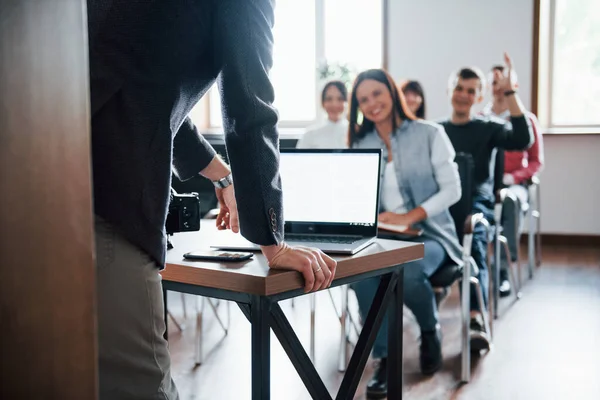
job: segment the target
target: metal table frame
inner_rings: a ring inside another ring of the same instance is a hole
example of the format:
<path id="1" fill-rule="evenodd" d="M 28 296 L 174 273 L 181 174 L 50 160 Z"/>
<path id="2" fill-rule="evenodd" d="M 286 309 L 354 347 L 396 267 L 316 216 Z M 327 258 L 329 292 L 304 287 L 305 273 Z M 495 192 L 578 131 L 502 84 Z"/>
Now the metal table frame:
<path id="1" fill-rule="evenodd" d="M 270 400 L 270 330 L 272 329 L 313 399 L 324 400 L 333 399 L 279 305 L 280 301 L 300 296 L 305 294 L 302 288 L 268 296 L 248 294 L 221 289 L 171 281 L 163 279 L 163 298 L 167 309 L 167 291 L 187 293 L 226 300 L 235 301 L 251 324 L 251 344 L 252 400 Z M 334 280 L 332 287 L 348 284 L 381 275 L 381 281 L 350 360 L 338 392 L 335 398 L 339 400 L 353 399 L 370 353 L 385 314 L 389 309 L 388 338 L 388 399 L 402 399 L 403 365 L 403 339 L 402 335 L 403 307 L 403 265 L 398 265 Z M 164 338 L 169 338 L 166 329 Z"/>

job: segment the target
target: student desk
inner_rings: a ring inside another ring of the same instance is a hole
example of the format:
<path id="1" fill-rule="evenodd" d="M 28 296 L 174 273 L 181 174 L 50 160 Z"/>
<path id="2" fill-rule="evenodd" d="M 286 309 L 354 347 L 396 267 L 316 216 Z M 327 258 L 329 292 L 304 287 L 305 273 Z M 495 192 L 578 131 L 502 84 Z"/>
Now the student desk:
<path id="1" fill-rule="evenodd" d="M 208 248 L 222 232 L 217 231 L 214 220 L 202 220 L 200 231 L 175 234 L 171 241 L 175 247 L 167 252 L 166 268 L 161 272 L 166 315 L 166 291 L 187 293 L 232 301 L 236 302 L 251 324 L 251 346 L 252 400 L 270 400 L 270 330 L 272 329 L 312 397 L 320 400 L 333 399 L 329 393 L 279 305 L 279 301 L 303 295 L 303 280 L 301 274 L 295 271 L 270 270 L 266 260 L 259 252 L 251 260 L 239 263 L 225 263 L 184 260 L 183 254 L 190 251 Z M 348 365 L 336 399 L 352 399 L 355 393 L 386 309 L 390 311 L 388 369 L 389 376 L 402 377 L 403 264 L 424 257 L 424 244 L 378 239 L 375 243 L 353 256 L 335 256 L 338 263 L 336 274 L 332 287 L 348 284 L 372 277 L 381 276 L 381 282 Z M 388 399 L 402 399 L 402 380 L 395 378 L 388 381 Z"/>

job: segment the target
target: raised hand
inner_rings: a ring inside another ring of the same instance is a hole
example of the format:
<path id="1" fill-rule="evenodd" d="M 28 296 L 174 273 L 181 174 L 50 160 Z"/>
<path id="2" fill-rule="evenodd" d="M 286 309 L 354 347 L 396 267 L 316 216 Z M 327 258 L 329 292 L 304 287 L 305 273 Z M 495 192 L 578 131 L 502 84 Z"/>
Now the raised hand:
<path id="1" fill-rule="evenodd" d="M 507 52 L 505 52 L 504 55 L 505 70 L 503 75 L 498 82 L 501 88 L 505 91 L 512 91 L 516 90 L 517 86 L 516 78 L 514 80 L 514 69 L 513 65 L 512 60 Z"/>

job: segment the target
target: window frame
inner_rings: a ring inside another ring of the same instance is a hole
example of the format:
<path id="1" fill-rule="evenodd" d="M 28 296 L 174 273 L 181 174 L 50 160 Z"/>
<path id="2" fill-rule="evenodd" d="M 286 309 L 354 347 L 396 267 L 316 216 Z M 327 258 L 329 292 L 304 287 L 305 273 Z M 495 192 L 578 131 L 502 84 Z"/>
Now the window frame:
<path id="1" fill-rule="evenodd" d="M 600 124 L 557 124 L 553 122 L 552 111 L 554 98 L 554 75 L 556 24 L 556 6 L 557 0 L 534 0 L 533 43 L 532 110 L 538 117 L 544 128 L 544 133 L 557 134 L 600 134 Z"/>
<path id="2" fill-rule="evenodd" d="M 295 120 L 279 120 L 278 127 L 291 131 L 296 135 L 305 128 L 317 122 L 323 118 L 325 114 L 320 106 L 321 100 L 321 95 L 319 87 L 320 82 L 317 70 L 317 66 L 326 61 L 325 46 L 326 37 L 325 34 L 325 0 L 313 0 L 315 8 L 315 56 L 316 64 L 313 72 L 314 76 L 316 90 L 314 95 L 316 108 L 315 119 L 303 121 Z M 216 83 L 200 101 L 194 110 L 194 114 L 198 116 L 200 121 L 197 125 L 202 129 L 209 132 L 218 132 L 222 131 L 222 126 L 214 125 L 211 121 L 211 102 L 210 92 L 216 88 Z M 387 70 L 388 53 L 387 55 L 388 31 L 387 11 L 389 8 L 389 0 L 381 0 L 382 36 L 381 40 L 382 48 L 382 54 L 381 67 Z"/>

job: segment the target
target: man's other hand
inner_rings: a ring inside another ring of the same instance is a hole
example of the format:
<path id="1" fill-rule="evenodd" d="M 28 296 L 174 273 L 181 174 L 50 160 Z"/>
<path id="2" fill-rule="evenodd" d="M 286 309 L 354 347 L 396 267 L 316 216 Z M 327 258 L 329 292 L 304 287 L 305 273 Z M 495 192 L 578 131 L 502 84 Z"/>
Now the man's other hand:
<path id="1" fill-rule="evenodd" d="M 285 243 L 279 245 L 269 246 L 261 246 L 262 251 L 269 263 L 269 267 L 275 269 L 281 269 L 294 270 L 302 273 L 305 283 L 305 292 L 317 291 L 329 287 L 334 279 L 337 265 L 336 261 L 318 249 L 300 246 L 290 246 Z"/>
<path id="2" fill-rule="evenodd" d="M 234 185 L 231 185 L 223 189 L 217 188 L 215 190 L 219 205 L 219 213 L 216 219 L 216 225 L 219 230 L 231 229 L 235 233 L 239 233 L 239 222 L 237 206 L 235 196 Z"/>

